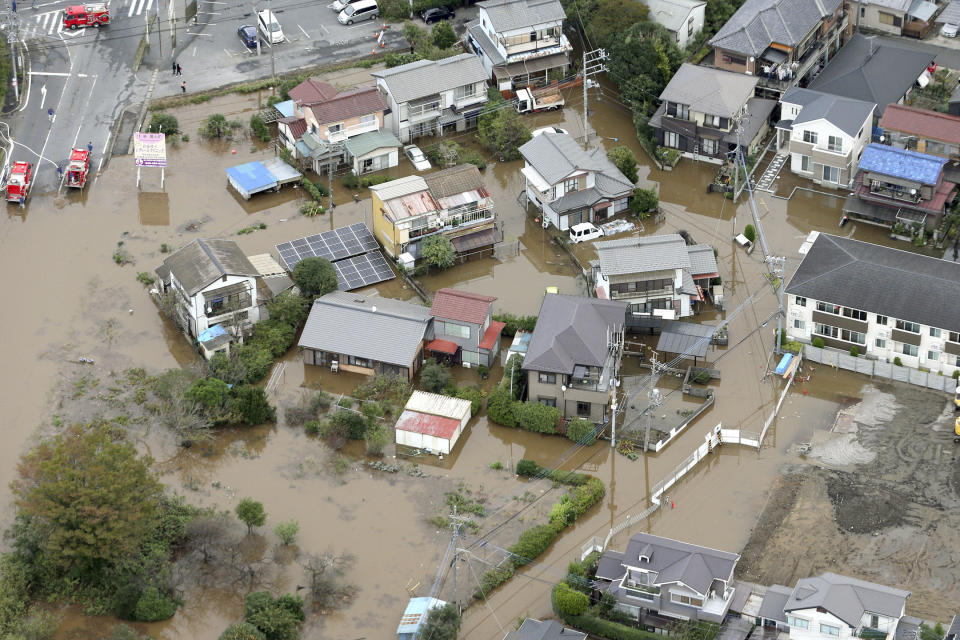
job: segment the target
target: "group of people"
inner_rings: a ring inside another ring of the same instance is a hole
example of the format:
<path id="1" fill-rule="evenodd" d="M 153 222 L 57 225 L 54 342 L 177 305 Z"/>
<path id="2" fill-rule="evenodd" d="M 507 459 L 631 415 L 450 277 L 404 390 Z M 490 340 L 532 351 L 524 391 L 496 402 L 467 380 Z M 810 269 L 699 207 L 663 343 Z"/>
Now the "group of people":
<path id="1" fill-rule="evenodd" d="M 180 64 L 175 61 L 172 61 L 172 72 L 174 76 L 182 76 L 182 68 Z M 181 85 L 181 89 L 182 93 L 186 94 L 186 82 L 182 80 Z"/>
<path id="2" fill-rule="evenodd" d="M 785 63 L 770 65 L 763 65 L 761 69 L 764 77 L 769 78 L 775 78 L 781 81 L 793 79 L 795 71 L 799 65 L 796 61 L 791 64 Z"/>

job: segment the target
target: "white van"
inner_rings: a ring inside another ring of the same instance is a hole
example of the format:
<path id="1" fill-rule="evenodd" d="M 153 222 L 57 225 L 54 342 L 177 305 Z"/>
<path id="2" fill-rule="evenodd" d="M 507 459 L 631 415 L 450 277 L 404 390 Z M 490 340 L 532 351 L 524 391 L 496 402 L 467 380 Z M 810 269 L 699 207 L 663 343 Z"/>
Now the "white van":
<path id="1" fill-rule="evenodd" d="M 379 9 L 376 0 L 361 0 L 348 5 L 338 14 L 338 21 L 342 24 L 351 25 L 355 22 L 366 20 L 372 20 L 379 17 Z"/>
<path id="2" fill-rule="evenodd" d="M 334 12 L 338 14 L 348 6 L 362 1 L 363 0 L 335 0 L 330 6 L 334 11 Z"/>
<path id="3" fill-rule="evenodd" d="M 258 28 L 269 44 L 275 44 L 280 43 L 284 41 L 284 36 L 280 25 L 275 15 L 269 10 L 265 10 L 258 13 Z"/>
<path id="4" fill-rule="evenodd" d="M 603 232 L 593 224 L 588 222 L 584 222 L 571 226 L 569 230 L 570 243 L 577 243 L 591 240 L 598 238 L 603 237 Z"/>

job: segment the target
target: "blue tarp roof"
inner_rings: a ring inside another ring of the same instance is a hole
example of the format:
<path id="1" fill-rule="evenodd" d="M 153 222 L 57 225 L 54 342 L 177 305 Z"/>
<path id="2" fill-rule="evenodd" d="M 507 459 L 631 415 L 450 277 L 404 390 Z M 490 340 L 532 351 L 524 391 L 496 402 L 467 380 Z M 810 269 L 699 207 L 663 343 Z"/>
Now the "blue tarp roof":
<path id="1" fill-rule="evenodd" d="M 794 356 L 788 353 L 783 356 L 778 365 L 775 371 L 776 374 L 781 375 L 786 372 L 786 370 L 790 364 Z"/>
<path id="2" fill-rule="evenodd" d="M 272 186 L 277 182 L 276 178 L 260 161 L 254 161 L 226 169 L 227 174 L 245 191 L 252 194 Z"/>
<path id="3" fill-rule="evenodd" d="M 416 597 L 410 599 L 402 617 L 401 622 L 397 629 L 397 634 L 415 634 L 419 629 L 427 611 L 432 608 L 445 605 L 445 603 L 435 598 L 427 597 Z"/>
<path id="4" fill-rule="evenodd" d="M 919 182 L 926 185 L 936 185 L 944 164 L 947 159 L 914 151 L 896 148 L 891 146 L 873 143 L 867 146 L 859 163 L 860 169 L 879 173 L 887 176 Z"/>
<path id="5" fill-rule="evenodd" d="M 275 108 L 280 112 L 283 117 L 294 117 L 294 100 L 286 100 L 288 101 L 281 102 L 274 105 Z"/>
<path id="6" fill-rule="evenodd" d="M 227 331 L 223 326 L 218 324 L 211 327 L 200 333 L 198 337 L 198 342 L 207 342 L 219 336 L 228 335 Z"/>

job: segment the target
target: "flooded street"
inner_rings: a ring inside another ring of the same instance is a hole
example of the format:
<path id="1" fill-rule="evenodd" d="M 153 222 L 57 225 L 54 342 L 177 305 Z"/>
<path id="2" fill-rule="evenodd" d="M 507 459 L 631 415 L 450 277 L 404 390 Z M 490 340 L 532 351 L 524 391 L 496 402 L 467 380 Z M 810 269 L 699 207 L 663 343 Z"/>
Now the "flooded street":
<path id="1" fill-rule="evenodd" d="M 648 490 L 696 448 L 715 424 L 759 432 L 781 389 L 764 376 L 776 320 L 777 302 L 758 251 L 748 256 L 731 241 L 750 220 L 749 207 L 705 192 L 716 166 L 684 160 L 670 173 L 649 167 L 624 108 L 608 101 L 592 102 L 591 124 L 605 147 L 627 144 L 639 158 L 641 180 L 658 187 L 666 219 L 661 225 L 645 225 L 644 234 L 688 231 L 696 241 L 716 246 L 727 299 L 727 313 L 705 312 L 699 320 L 730 318 L 730 347 L 710 349 L 706 360 L 723 372 L 713 384 L 717 403 L 658 454 L 631 461 L 603 443 L 575 448 L 570 441 L 488 424 L 485 417 L 474 418 L 452 457 L 444 461 L 404 460 L 397 475 L 370 470 L 358 447 L 332 452 L 321 442 L 287 425 L 228 430 L 192 450 L 179 448 L 168 434 L 152 433 L 138 443 L 154 457 L 163 482 L 194 504 L 230 511 L 242 496 L 263 501 L 269 522 L 242 544 L 260 568 L 260 583 L 188 588 L 182 595 L 185 605 L 168 622 L 134 625 L 157 638 L 211 640 L 242 616 L 243 596 L 254 586 L 287 592 L 306 582 L 296 557 L 275 551 L 274 524 L 294 518 L 301 524 L 295 553 L 350 552 L 356 560 L 346 579 L 358 587 L 357 598 L 340 612 L 309 616 L 304 637 L 391 638 L 409 596 L 428 594 L 450 535 L 426 520 L 445 513 L 444 494 L 462 483 L 486 499 L 489 516 L 478 520 L 480 534 L 507 548 L 541 505 L 549 506 L 560 494 L 548 481 L 529 483 L 489 466 L 496 461 L 508 467 L 522 458 L 597 475 L 607 486 L 607 499 L 563 533 L 545 554 L 484 601 L 475 602 L 465 613 L 462 638 L 499 640 L 520 616 L 549 617 L 549 590 L 587 541 L 648 506 Z M 5 445 L 0 452 L 2 525 L 11 524 L 11 496 L 7 488 L 19 457 L 39 431 L 49 431 L 71 400 L 60 391 L 84 366 L 69 361 L 93 357 L 97 376 L 138 366 L 150 371 L 199 365 L 199 357 L 157 310 L 136 272 L 153 272 L 163 259 L 162 244 L 174 250 L 196 238 L 233 238 L 248 255 L 270 252 L 277 243 L 370 219 L 370 202 L 364 190 L 358 200 L 335 179 L 336 210 L 312 219 L 297 214 L 303 190 L 291 188 L 243 201 L 226 187 L 225 168 L 273 154 L 246 141 L 205 143 L 194 133 L 204 116 L 217 112 L 247 121 L 259 97 L 228 96 L 173 111 L 192 141 L 169 147 L 165 190 L 161 191 L 159 171 L 144 170 L 140 194 L 131 157 L 116 157 L 84 194 L 34 194 L 25 210 L 10 206 L 0 221 L 0 267 L 7 276 L 7 310 L 0 321 L 4 367 L 0 403 L 6 408 Z M 866 378 L 824 371 L 792 389 L 761 450 L 726 445 L 669 491 L 669 506 L 649 518 L 642 530 L 738 553 L 748 539 L 783 465 L 793 460 L 790 447 L 831 426 L 838 406 L 861 395 Z M 518 241 L 516 256 L 472 261 L 419 279 L 429 291 L 450 285 L 497 297 L 495 311 L 535 315 L 546 286 L 556 286 L 561 293 L 586 295 L 586 283 L 567 255 L 517 203 L 523 187 L 522 162 L 492 163 L 482 173 L 496 206 L 506 242 Z M 811 229 L 887 244 L 891 242 L 877 228 L 853 225 L 837 229 L 842 198 L 798 191 L 789 201 L 764 192 L 756 199 L 771 253 L 788 256 L 788 273 L 799 264 L 798 246 Z M 276 399 L 280 407 L 296 404 L 306 388 L 350 394 L 361 376 L 304 367 L 296 349 L 290 350 Z M 115 621 L 111 618 L 88 618 L 68 610 L 59 638 L 101 638 Z M 531 126 L 557 125 L 577 136 L 582 130 L 577 89 L 569 91 L 566 111 L 530 118 Z M 457 583 L 462 594 L 472 591 L 484 563 L 474 558 L 459 562 Z M 374 287 L 382 296 L 417 299 L 401 278 Z M 637 526 L 613 537 L 610 548 L 622 549 Z M 121 249 L 136 263 L 119 267 L 111 257 Z M 479 382 L 475 371 L 457 370 L 458 382 Z M 267 228 L 239 236 L 236 232 L 259 222 Z M 398 177 L 410 171 L 407 161 L 387 173 Z M 407 473 L 418 461 L 425 477 Z M 646 403 L 646 389 L 640 389 L 634 401 Z M 488 384 L 498 381 L 502 370 L 497 365 Z"/>

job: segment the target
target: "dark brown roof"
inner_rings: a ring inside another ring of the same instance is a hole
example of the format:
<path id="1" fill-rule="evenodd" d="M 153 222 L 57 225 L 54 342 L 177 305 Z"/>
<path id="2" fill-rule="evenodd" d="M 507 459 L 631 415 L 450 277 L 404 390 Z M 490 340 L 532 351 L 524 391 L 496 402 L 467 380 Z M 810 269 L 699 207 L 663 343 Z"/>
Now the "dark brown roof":
<path id="1" fill-rule="evenodd" d="M 299 139 L 306 131 L 307 127 L 305 119 L 293 116 L 282 118 L 277 122 L 287 125 L 290 130 L 291 134 L 295 140 Z"/>
<path id="2" fill-rule="evenodd" d="M 879 122 L 879 128 L 917 135 L 923 138 L 956 144 L 960 144 L 960 117 L 928 110 L 896 104 L 889 104 Z"/>
<path id="3" fill-rule="evenodd" d="M 433 197 L 437 199 L 475 190 L 486 193 L 479 171 L 475 165 L 469 164 L 464 164 L 423 176 Z"/>
<path id="4" fill-rule="evenodd" d="M 288 94 L 297 104 L 308 105 L 323 101 L 328 100 L 336 96 L 338 92 L 335 87 L 328 83 L 314 78 L 310 78 L 301 83 L 289 91 Z"/>
<path id="5" fill-rule="evenodd" d="M 332 98 L 316 104 L 310 107 L 319 124 L 334 123 L 341 122 L 353 117 L 378 113 L 386 109 L 386 104 L 375 87 L 365 87 L 338 94 Z"/>

